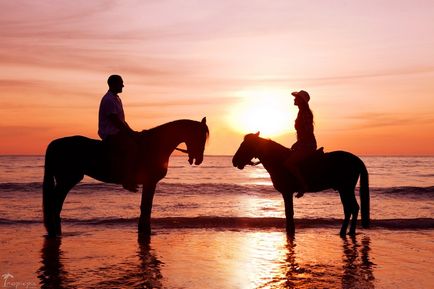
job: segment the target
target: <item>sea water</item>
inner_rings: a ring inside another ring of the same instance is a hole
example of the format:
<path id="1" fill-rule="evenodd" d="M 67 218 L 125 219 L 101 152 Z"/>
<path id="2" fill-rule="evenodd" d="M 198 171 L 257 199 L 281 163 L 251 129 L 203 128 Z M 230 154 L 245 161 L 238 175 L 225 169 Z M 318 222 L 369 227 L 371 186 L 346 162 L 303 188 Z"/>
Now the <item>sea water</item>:
<path id="1" fill-rule="evenodd" d="M 178 217 L 196 217 L 203 218 L 204 222 L 214 217 L 237 218 L 247 217 L 255 219 L 284 217 L 283 202 L 281 195 L 273 187 L 268 174 L 261 165 L 246 168 L 242 170 L 232 167 L 231 156 L 206 156 L 202 166 L 189 166 L 186 156 L 175 156 L 170 159 L 168 174 L 157 186 L 152 214 L 153 218 Z M 434 217 L 434 157 L 362 157 L 369 172 L 371 207 L 371 218 L 379 220 L 430 218 Z M 0 156 L 0 223 L 29 222 L 40 222 L 42 218 L 42 182 L 44 167 L 44 156 Z M 70 191 L 64 205 L 62 217 L 65 222 L 84 222 L 88 224 L 102 222 L 134 222 L 139 215 L 140 193 L 133 193 L 123 190 L 120 185 L 105 184 L 86 177 L 83 181 Z M 327 190 L 322 192 L 306 193 L 302 198 L 294 200 L 295 219 L 306 219 L 343 218 L 343 212 L 338 193 L 332 190 Z"/>
<path id="2" fill-rule="evenodd" d="M 359 227 L 357 237 L 341 239 L 338 234 L 343 212 L 338 193 L 331 190 L 305 194 L 302 198 L 294 200 L 296 231 L 296 239 L 288 239 L 284 232 L 284 213 L 282 197 L 272 186 L 268 175 L 261 165 L 238 170 L 231 165 L 231 156 L 206 156 L 201 166 L 190 166 L 185 156 L 171 156 L 168 174 L 157 186 L 152 216 L 153 235 L 148 239 L 138 238 L 137 227 L 141 194 L 125 191 L 119 185 L 105 184 L 87 177 L 70 191 L 62 211 L 62 238 L 46 238 L 42 222 L 42 183 L 44 164 L 44 156 L 0 156 L 0 260 L 1 286 L 7 288 L 232 288 L 431 288 L 434 283 L 434 266 L 432 255 L 434 248 L 434 157 L 361 157 L 369 170 L 372 228 L 368 230 Z"/>

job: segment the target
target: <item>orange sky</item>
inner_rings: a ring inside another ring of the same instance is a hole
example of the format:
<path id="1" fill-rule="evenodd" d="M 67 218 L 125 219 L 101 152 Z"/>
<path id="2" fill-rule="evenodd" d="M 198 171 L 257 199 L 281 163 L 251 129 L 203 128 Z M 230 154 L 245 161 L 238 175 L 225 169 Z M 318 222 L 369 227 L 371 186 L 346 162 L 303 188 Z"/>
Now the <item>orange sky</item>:
<path id="1" fill-rule="evenodd" d="M 111 73 L 122 74 L 125 84 L 123 99 L 127 120 L 132 127 L 139 130 L 180 118 L 199 119 L 206 115 L 212 135 L 206 154 L 233 154 L 247 131 L 240 131 L 230 118 L 236 106 L 241 116 L 250 113 L 236 104 L 257 97 L 256 90 L 266 94 L 270 103 L 278 101 L 272 91 L 288 91 L 288 98 L 280 113 L 288 116 L 287 131 L 282 135 L 272 137 L 289 147 L 295 140 L 292 122 L 296 111 L 289 93 L 303 88 L 311 93 L 311 107 L 315 115 L 315 131 L 319 145 L 328 150 L 344 149 L 358 154 L 405 155 L 434 155 L 434 1 L 144 1 L 2 1 L 0 5 L 0 114 L 0 154 L 43 154 L 50 140 L 66 135 L 79 134 L 97 138 L 97 117 L 99 101 L 106 90 L 106 79 Z"/>

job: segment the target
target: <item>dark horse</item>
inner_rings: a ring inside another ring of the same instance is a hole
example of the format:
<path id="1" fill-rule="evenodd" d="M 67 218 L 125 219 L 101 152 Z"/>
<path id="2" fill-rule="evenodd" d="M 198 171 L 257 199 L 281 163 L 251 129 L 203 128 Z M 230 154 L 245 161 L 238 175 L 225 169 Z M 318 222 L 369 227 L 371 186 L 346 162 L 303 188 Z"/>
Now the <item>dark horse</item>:
<path id="1" fill-rule="evenodd" d="M 355 193 L 355 188 L 360 175 L 360 191 L 362 226 L 365 228 L 369 227 L 370 220 L 369 213 L 369 195 L 368 172 L 363 162 L 356 156 L 350 153 L 343 151 L 337 151 L 326 153 L 318 151 L 316 153 L 304 161 L 300 166 L 300 170 L 306 180 L 308 187 L 308 191 L 315 192 L 331 188 L 338 191 L 343 205 L 345 218 L 340 231 L 340 236 L 345 236 L 351 216 L 352 216 L 349 234 L 354 235 L 356 230 L 357 217 L 359 210 L 359 206 L 356 200 Z M 246 135 L 244 139 L 232 160 L 234 166 L 242 169 L 248 164 L 253 165 L 252 158 L 258 158 L 265 168 L 269 173 L 275 189 L 281 193 L 284 199 L 286 220 L 286 230 L 289 235 L 294 235 L 295 231 L 293 217 L 294 213 L 293 208 L 293 193 L 298 191 L 298 186 L 296 180 L 284 166 L 285 161 L 291 152 L 291 150 L 271 140 L 260 138 L 259 133 Z"/>
<path id="2" fill-rule="evenodd" d="M 112 170 L 107 152 L 106 146 L 102 141 L 91 139 L 81 136 L 73 136 L 54 140 L 48 146 L 45 157 L 45 168 L 43 184 L 43 201 L 44 223 L 47 231 L 50 236 L 61 234 L 61 220 L 60 215 L 64 201 L 69 191 L 87 175 L 100 181 L 121 184 L 119 168 Z M 139 232 L 150 234 L 150 224 L 152 204 L 156 185 L 167 173 L 169 158 L 171 154 L 181 142 L 186 144 L 189 163 L 202 164 L 205 145 L 209 132 L 205 117 L 201 122 L 189 120 L 177 120 L 140 133 L 137 141 L 139 147 L 137 173 L 137 183 L 143 185 L 142 196 L 140 208 L 141 212 L 139 220 Z"/>

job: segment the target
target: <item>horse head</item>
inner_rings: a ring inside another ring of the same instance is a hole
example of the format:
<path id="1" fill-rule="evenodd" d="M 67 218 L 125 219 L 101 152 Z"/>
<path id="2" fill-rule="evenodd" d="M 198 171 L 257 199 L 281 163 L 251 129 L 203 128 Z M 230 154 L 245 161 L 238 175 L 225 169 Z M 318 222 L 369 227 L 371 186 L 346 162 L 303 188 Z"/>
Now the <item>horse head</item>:
<path id="1" fill-rule="evenodd" d="M 209 136 L 209 131 L 208 127 L 206 123 L 206 118 L 204 117 L 201 122 L 194 122 L 198 124 L 194 126 L 187 138 L 185 142 L 187 147 L 187 151 L 180 150 L 188 154 L 188 160 L 190 164 L 200 165 L 202 163 L 205 147 L 206 142 Z"/>
<path id="2" fill-rule="evenodd" d="M 237 169 L 242 169 L 247 165 L 251 165 L 253 164 L 252 159 L 257 157 L 258 152 L 256 151 L 258 150 L 259 132 L 258 132 L 254 134 L 248 134 L 245 136 L 243 141 L 234 156 L 232 160 L 233 166 L 239 168 Z"/>

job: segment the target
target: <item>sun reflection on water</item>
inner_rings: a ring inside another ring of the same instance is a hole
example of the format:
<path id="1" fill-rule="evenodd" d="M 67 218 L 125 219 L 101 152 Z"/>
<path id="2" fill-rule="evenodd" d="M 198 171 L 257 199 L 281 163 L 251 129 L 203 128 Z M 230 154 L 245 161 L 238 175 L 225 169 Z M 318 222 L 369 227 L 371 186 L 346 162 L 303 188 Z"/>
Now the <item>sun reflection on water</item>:
<path id="1" fill-rule="evenodd" d="M 297 241 L 280 232 L 252 232 L 244 241 L 244 251 L 239 257 L 243 259 L 244 264 L 240 269 L 237 275 L 242 282 L 240 288 L 274 288 L 278 289 L 289 288 L 374 288 L 373 264 L 370 260 L 369 253 L 370 249 L 368 237 L 362 237 L 361 243 L 355 238 L 342 240 L 337 236 L 325 236 L 318 232 L 318 234 L 298 234 Z M 335 258 L 343 253 L 342 258 Z"/>
<path id="2" fill-rule="evenodd" d="M 247 208 L 246 212 L 248 217 L 277 218 L 285 218 L 283 199 L 281 198 L 272 198 L 268 199 L 251 197 L 243 200 L 244 202 L 244 207 Z"/>
<path id="3" fill-rule="evenodd" d="M 263 168 L 262 164 L 259 165 L 254 167 L 248 170 L 246 170 L 249 179 L 254 180 L 253 184 L 258 185 L 267 185 L 271 186 L 272 184 L 269 173 Z"/>
<path id="4" fill-rule="evenodd" d="M 245 266 L 242 268 L 243 272 L 239 272 L 240 277 L 244 275 L 242 288 L 260 288 L 269 281 L 270 276 L 280 275 L 280 268 L 279 263 L 275 260 L 282 260 L 285 256 L 285 251 L 284 249 L 286 241 L 285 235 L 279 232 L 255 232 L 249 234 L 249 238 L 245 240 L 243 255 L 238 257 L 244 258 Z"/>

